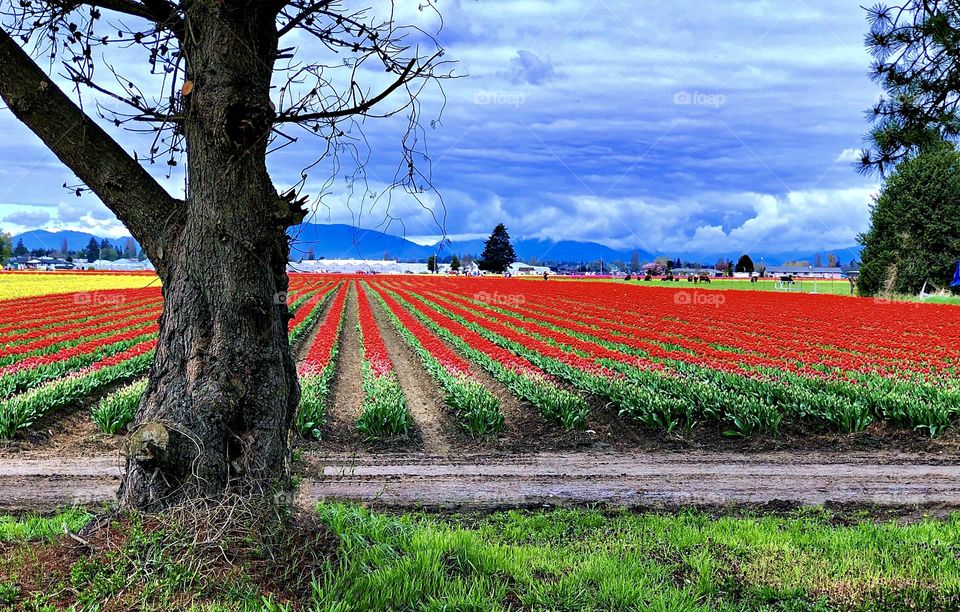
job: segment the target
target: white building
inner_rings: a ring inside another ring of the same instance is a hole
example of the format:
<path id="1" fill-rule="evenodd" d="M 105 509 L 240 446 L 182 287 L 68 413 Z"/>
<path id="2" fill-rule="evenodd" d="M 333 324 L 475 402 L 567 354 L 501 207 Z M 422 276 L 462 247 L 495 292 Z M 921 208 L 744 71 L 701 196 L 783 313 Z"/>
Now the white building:
<path id="1" fill-rule="evenodd" d="M 122 258 L 114 261 L 100 259 L 87 263 L 83 267 L 86 269 L 115 271 L 151 271 L 155 269 L 153 265 L 148 259 L 143 260 Z"/>
<path id="2" fill-rule="evenodd" d="M 288 271 L 295 272 L 355 274 L 359 273 L 370 274 L 430 274 L 426 263 L 399 262 L 395 260 L 354 259 L 321 259 L 319 260 L 304 260 L 288 263 Z M 550 268 L 542 266 L 530 266 L 521 262 L 516 262 L 510 266 L 510 274 L 515 275 L 541 275 L 545 272 L 553 274 Z M 475 275 L 480 273 L 475 261 L 467 264 L 461 264 L 460 274 Z M 450 263 L 439 263 L 438 268 L 438 274 L 450 274 Z"/>
<path id="3" fill-rule="evenodd" d="M 819 267 L 809 266 L 805 267 L 793 266 L 767 266 L 765 270 L 765 276 L 770 277 L 793 276 L 791 277 L 808 278 L 841 279 L 845 276 L 840 267 Z"/>
<path id="4" fill-rule="evenodd" d="M 392 260 L 354 259 L 322 259 L 320 260 L 303 260 L 299 262 L 292 262 L 288 264 L 288 270 L 294 272 L 335 273 L 354 274 L 358 273 L 401 274 L 428 274 L 427 263 L 406 263 Z"/>
<path id="5" fill-rule="evenodd" d="M 512 276 L 525 275 L 541 276 L 545 273 L 550 274 L 554 273 L 552 269 L 546 266 L 536 266 L 520 262 L 515 262 L 509 266 L 509 272 Z"/>

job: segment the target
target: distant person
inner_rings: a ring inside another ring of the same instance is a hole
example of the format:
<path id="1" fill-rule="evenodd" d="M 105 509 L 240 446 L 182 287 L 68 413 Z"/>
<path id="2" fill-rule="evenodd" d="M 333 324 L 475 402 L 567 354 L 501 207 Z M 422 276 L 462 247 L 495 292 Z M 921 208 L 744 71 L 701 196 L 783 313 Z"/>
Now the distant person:
<path id="1" fill-rule="evenodd" d="M 852 276 L 848 276 L 848 280 L 850 287 L 850 295 L 854 295 L 856 287 L 856 278 Z"/>
<path id="2" fill-rule="evenodd" d="M 548 272 L 545 271 L 543 274 L 543 278 L 544 280 L 548 280 L 549 275 Z"/>

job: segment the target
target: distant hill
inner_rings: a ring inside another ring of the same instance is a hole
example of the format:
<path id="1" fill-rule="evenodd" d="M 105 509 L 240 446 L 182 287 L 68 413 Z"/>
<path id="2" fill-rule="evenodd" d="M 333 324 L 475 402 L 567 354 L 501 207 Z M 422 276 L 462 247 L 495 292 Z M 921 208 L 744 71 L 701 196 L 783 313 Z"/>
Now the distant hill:
<path id="1" fill-rule="evenodd" d="M 293 238 L 290 259 L 295 260 L 306 259 L 309 250 L 312 246 L 315 258 L 340 259 L 346 258 L 365 259 L 383 259 L 386 254 L 388 258 L 404 261 L 424 260 L 437 250 L 432 247 L 420 245 L 401 237 L 384 233 L 380 231 L 360 228 L 342 224 L 315 224 L 305 223 L 288 229 L 288 234 Z"/>
<path id="2" fill-rule="evenodd" d="M 453 254 L 478 256 L 483 250 L 483 240 L 452 241 L 444 245 L 421 245 L 401 237 L 384 233 L 378 230 L 369 230 L 342 224 L 303 224 L 290 229 L 289 233 L 293 239 L 291 259 L 306 258 L 308 249 L 312 246 L 316 258 L 366 258 L 379 259 L 387 255 L 392 259 L 411 261 L 424 260 L 431 255 L 439 252 L 441 257 Z M 513 242 L 518 257 L 525 261 L 534 257 L 543 262 L 567 261 L 571 262 L 620 259 L 628 263 L 632 250 L 617 251 L 599 243 L 563 240 L 520 239 Z M 653 255 L 645 251 L 639 251 L 640 260 L 652 259 Z"/>
<path id="3" fill-rule="evenodd" d="M 12 242 L 14 246 L 21 240 L 26 248 L 31 249 L 59 250 L 62 240 L 67 239 L 68 248 L 73 251 L 78 251 L 86 248 L 92 237 L 99 243 L 106 240 L 121 252 L 128 237 L 122 237 L 117 239 L 100 237 L 89 233 L 69 230 L 62 230 L 54 232 L 43 230 L 32 230 L 12 236 Z"/>
<path id="4" fill-rule="evenodd" d="M 338 259 L 342 258 L 381 259 L 385 257 L 402 261 L 424 261 L 431 255 L 438 253 L 443 257 L 453 254 L 478 256 L 483 250 L 483 239 L 454 241 L 444 245 L 421 245 L 399 236 L 343 224 L 305 224 L 291 228 L 288 232 L 292 239 L 291 260 L 305 259 L 312 245 L 315 258 Z M 588 263 L 602 259 L 608 263 L 619 260 L 629 264 L 633 249 L 614 249 L 596 242 L 565 240 L 521 239 L 512 241 L 519 259 L 526 262 L 533 258 L 545 263 Z M 14 246 L 20 239 L 28 249 L 59 249 L 62 240 L 66 238 L 69 248 L 74 251 L 84 249 L 93 237 L 100 243 L 105 238 L 84 232 L 65 230 L 54 232 L 43 230 L 33 230 L 13 236 Z M 788 261 L 814 261 L 816 255 L 810 251 L 793 251 L 789 252 L 749 252 L 755 263 L 761 260 L 770 265 L 778 265 Z M 711 265 L 720 257 L 736 260 L 742 253 L 681 253 L 661 253 L 669 258 Z M 828 253 L 835 253 L 843 265 L 860 258 L 860 246 L 852 246 L 839 249 L 825 249 L 821 251 L 824 264 Z M 656 254 L 638 248 L 639 260 L 646 262 L 653 260 Z M 127 238 L 106 239 L 118 249 L 122 249 Z"/>
<path id="5" fill-rule="evenodd" d="M 622 250 L 616 250 L 595 242 L 565 240 L 557 241 L 538 239 L 519 239 L 513 241 L 514 248 L 519 258 L 524 261 L 534 258 L 542 262 L 582 262 L 586 263 L 602 259 L 608 262 L 615 260 L 621 260 L 628 264 L 631 257 L 632 249 Z M 448 247 L 453 253 L 479 255 L 483 249 L 483 240 L 453 241 Z M 639 249 L 638 254 L 641 261 L 647 261 L 653 259 L 653 254 Z"/>

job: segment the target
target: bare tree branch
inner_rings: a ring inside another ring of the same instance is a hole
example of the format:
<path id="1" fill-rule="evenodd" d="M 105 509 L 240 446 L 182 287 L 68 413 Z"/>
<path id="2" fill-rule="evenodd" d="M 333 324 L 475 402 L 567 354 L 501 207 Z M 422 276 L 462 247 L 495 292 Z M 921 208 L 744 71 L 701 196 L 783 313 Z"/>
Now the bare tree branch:
<path id="1" fill-rule="evenodd" d="M 277 117 L 276 122 L 285 123 L 326 119 L 330 119 L 363 114 L 408 82 L 417 76 L 420 72 L 415 72 L 411 78 L 411 72 L 416 62 L 416 57 L 409 62 L 396 81 L 386 88 L 378 95 L 365 100 L 356 106 L 334 110 L 296 115 L 281 115 Z"/>
<path id="2" fill-rule="evenodd" d="M 180 208 L 180 202 L 168 194 L 153 177 L 114 140 L 79 108 L 39 67 L 8 33 L 0 29 L 0 95 L 17 118 L 29 127 L 64 164 L 72 170 L 131 230 L 135 238 L 147 247 L 157 245 L 170 221 Z"/>
<path id="3" fill-rule="evenodd" d="M 177 12 L 176 6 L 165 0 L 144 0 L 140 2 L 133 0 L 100 0 L 88 1 L 66 0 L 52 0 L 47 3 L 66 13 L 85 5 L 93 7 L 98 7 L 115 12 L 145 19 L 173 29 L 179 28 L 182 24 Z"/>
<path id="4" fill-rule="evenodd" d="M 334 0 L 316 0 L 309 3 L 298 13 L 292 16 L 278 31 L 278 37 L 281 37 L 288 33 L 319 12 L 332 4 Z"/>

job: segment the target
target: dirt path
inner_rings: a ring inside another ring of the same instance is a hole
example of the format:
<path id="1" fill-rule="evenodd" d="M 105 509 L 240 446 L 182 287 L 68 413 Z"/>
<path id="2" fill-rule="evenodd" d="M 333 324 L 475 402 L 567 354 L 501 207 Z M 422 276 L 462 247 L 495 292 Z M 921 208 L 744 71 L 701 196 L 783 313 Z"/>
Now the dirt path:
<path id="1" fill-rule="evenodd" d="M 325 455 L 307 454 L 299 502 L 308 506 L 320 500 L 361 501 L 384 507 L 456 510 L 542 506 L 581 506 L 599 503 L 631 507 L 649 507 L 687 505 L 745 506 L 780 503 L 810 505 L 830 503 L 903 507 L 915 505 L 953 509 L 960 508 L 960 464 L 905 453 L 853 453 L 831 456 L 820 453 L 630 453 L 566 452 L 519 456 L 468 455 L 455 459 L 417 454 L 366 453 Z M 0 511 L 47 511 L 70 503 L 87 505 L 113 500 L 119 481 L 121 467 L 115 455 L 82 459 L 39 459 L 0 463 Z"/>
<path id="2" fill-rule="evenodd" d="M 361 375 L 362 351 L 357 330 L 357 310 L 356 293 L 351 285 L 345 304 L 344 317 L 341 333 L 341 342 L 333 385 L 333 394 L 328 413 L 328 421 L 324 429 L 324 444 L 328 442 L 358 446 L 359 442 L 355 427 L 363 403 L 363 391 Z"/>
<path id="3" fill-rule="evenodd" d="M 418 356 L 396 330 L 384 311 L 375 300 L 371 300 L 372 311 L 407 401 L 407 406 L 422 440 L 423 449 L 426 453 L 436 455 L 449 455 L 451 451 L 450 434 L 456 434 L 452 430 L 456 427 L 443 413 L 443 397 L 441 391 L 423 367 Z"/>
<path id="4" fill-rule="evenodd" d="M 785 501 L 809 506 L 828 502 L 888 505 L 940 504 L 960 508 L 960 465 L 927 463 L 908 455 L 847 455 L 831 460 L 820 454 L 773 453 L 769 454 L 641 453 L 611 453 L 581 452 L 502 457 L 466 458 L 458 462 L 406 457 L 354 458 L 345 463 L 342 457 L 312 457 L 302 494 L 309 500 L 329 499 L 363 501 L 386 506 L 455 509 L 487 509 L 549 505 L 573 506 L 603 503 L 619 506 L 696 505 L 749 505 Z"/>

